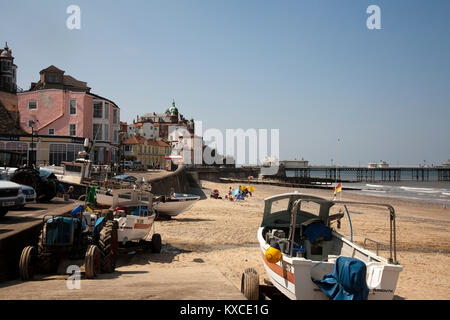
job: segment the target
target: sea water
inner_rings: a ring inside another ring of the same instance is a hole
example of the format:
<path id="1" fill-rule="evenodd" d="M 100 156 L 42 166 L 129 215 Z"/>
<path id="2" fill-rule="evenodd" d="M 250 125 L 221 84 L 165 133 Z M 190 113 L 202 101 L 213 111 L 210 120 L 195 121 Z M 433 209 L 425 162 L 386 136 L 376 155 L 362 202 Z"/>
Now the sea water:
<path id="1" fill-rule="evenodd" d="M 450 209 L 450 181 L 438 181 L 437 171 L 430 171 L 428 174 L 428 181 L 417 181 L 412 175 L 410 171 L 403 171 L 401 175 L 401 181 L 386 181 L 364 182 L 342 182 L 344 192 L 348 192 L 365 195 L 388 197 L 416 200 L 424 200 L 442 204 Z M 355 171 L 341 171 L 338 177 L 342 180 L 348 180 L 355 181 L 357 177 Z M 326 178 L 326 170 L 312 170 L 310 173 L 312 178 Z M 294 177 L 295 173 L 287 169 L 285 174 L 289 177 Z M 361 191 L 345 191 L 345 187 L 348 187 L 361 189 Z M 381 180 L 381 173 L 377 172 L 376 180 Z"/>
<path id="2" fill-rule="evenodd" d="M 362 189 L 359 191 L 345 191 L 348 192 L 365 195 L 388 197 L 416 200 L 423 200 L 441 204 L 450 208 L 450 182 L 422 181 L 401 181 L 399 182 L 362 183 L 343 183 L 343 187 L 352 187 Z"/>

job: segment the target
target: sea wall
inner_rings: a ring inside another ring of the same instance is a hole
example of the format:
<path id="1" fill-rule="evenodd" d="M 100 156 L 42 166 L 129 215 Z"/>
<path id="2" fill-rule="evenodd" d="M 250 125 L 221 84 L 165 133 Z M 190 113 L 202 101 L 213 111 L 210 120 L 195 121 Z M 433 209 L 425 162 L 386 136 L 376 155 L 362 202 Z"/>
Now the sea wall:
<path id="1" fill-rule="evenodd" d="M 171 172 L 166 175 L 162 177 L 154 178 L 149 179 L 147 182 L 151 183 L 152 187 L 152 193 L 159 195 L 169 195 L 172 188 L 173 188 L 174 192 L 185 193 L 189 193 L 189 182 L 187 173 L 185 168 L 183 164 L 180 164 L 177 169 L 173 172 Z"/>
<path id="2" fill-rule="evenodd" d="M 223 168 L 211 167 L 196 167 L 194 168 L 189 168 L 188 172 L 193 174 L 197 180 L 201 180 L 218 181 L 222 178 L 234 178 L 247 179 L 250 175 L 257 179 L 260 172 L 260 167 L 242 167 L 238 168 L 228 167 Z"/>

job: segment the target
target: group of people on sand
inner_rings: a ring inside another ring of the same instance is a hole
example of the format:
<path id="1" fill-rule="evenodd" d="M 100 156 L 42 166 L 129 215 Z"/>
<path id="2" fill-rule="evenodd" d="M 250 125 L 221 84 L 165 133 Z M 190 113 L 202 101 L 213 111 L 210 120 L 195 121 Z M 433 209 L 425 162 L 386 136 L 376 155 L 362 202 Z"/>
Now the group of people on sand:
<path id="1" fill-rule="evenodd" d="M 225 195 L 225 199 L 227 199 L 231 201 L 243 200 L 247 197 L 251 197 L 252 196 L 252 192 L 254 192 L 254 187 L 252 186 L 246 186 L 242 185 L 237 188 L 238 189 L 233 189 L 233 187 L 229 187 L 228 194 Z M 222 199 L 217 188 L 211 191 L 211 198 L 220 199 Z"/>
<path id="2" fill-rule="evenodd" d="M 234 188 L 230 187 L 229 188 L 228 194 L 225 197 L 225 199 L 229 199 L 231 201 L 243 200 L 247 197 L 252 196 L 252 192 L 250 191 L 248 187 L 244 186 L 239 186 L 237 194 L 235 191 L 233 194 L 233 189 Z"/>

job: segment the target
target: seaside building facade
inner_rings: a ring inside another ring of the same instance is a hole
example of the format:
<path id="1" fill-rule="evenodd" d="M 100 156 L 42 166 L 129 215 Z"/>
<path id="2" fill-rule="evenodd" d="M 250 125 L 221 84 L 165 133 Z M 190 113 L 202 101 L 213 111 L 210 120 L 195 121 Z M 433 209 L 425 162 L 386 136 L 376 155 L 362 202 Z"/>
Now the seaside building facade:
<path id="1" fill-rule="evenodd" d="M 155 138 L 158 140 L 173 141 L 178 142 L 178 136 L 174 135 L 174 131 L 181 129 L 187 130 L 189 132 L 194 133 L 194 121 L 185 119 L 183 115 L 179 111 L 175 104 L 175 101 L 173 101 L 172 106 L 166 110 L 164 114 L 159 114 L 154 112 L 145 114 L 142 116 L 137 118 L 137 123 L 143 123 L 141 124 L 150 123 L 154 128 L 155 126 L 154 132 L 157 134 Z"/>
<path id="2" fill-rule="evenodd" d="M 125 158 L 131 160 L 135 160 L 139 161 L 147 168 L 156 168 L 161 169 L 165 168 L 165 157 L 171 154 L 171 146 L 163 141 L 151 140 L 141 136 L 132 136 L 123 140 Z"/>
<path id="3" fill-rule="evenodd" d="M 155 126 L 153 123 L 149 122 L 136 122 L 127 126 L 127 137 L 136 136 L 141 136 L 145 138 L 155 140 L 160 140 L 159 135 L 158 126 Z"/>
<path id="4" fill-rule="evenodd" d="M 72 161 L 77 152 L 83 150 L 83 146 L 76 142 L 88 138 L 94 142 L 91 152 L 91 159 L 98 164 L 107 164 L 118 161 L 119 134 L 120 128 L 120 109 L 113 101 L 90 92 L 91 88 L 88 87 L 86 82 L 80 81 L 69 75 L 65 75 L 65 72 L 52 65 L 40 71 L 40 80 L 36 83 L 31 83 L 30 90 L 18 93 L 18 107 L 20 115 L 20 126 L 25 132 L 44 137 L 63 137 L 68 139 L 66 143 L 57 142 L 49 144 L 46 152 L 37 155 L 37 161 L 58 165 L 63 161 Z M 44 146 L 35 145 L 42 151 Z"/>

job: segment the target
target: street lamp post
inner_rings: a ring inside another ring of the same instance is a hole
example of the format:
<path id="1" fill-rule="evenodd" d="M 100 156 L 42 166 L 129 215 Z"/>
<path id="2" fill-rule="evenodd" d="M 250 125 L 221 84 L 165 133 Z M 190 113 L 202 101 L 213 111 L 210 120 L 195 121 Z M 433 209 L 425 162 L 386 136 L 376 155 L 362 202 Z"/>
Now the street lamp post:
<path id="1" fill-rule="evenodd" d="M 121 163 L 122 163 L 120 172 L 122 172 L 123 173 L 125 169 L 125 146 L 124 142 L 125 136 L 124 132 L 120 132 L 120 144 L 121 144 L 119 148 L 121 152 L 120 152 L 122 159 Z M 119 158 L 119 162 L 120 164 L 120 160 Z"/>
<path id="2" fill-rule="evenodd" d="M 28 164 L 29 166 L 34 165 L 36 165 L 35 161 L 34 150 L 34 127 L 37 121 L 39 120 L 30 120 L 31 122 L 31 139 L 32 137 L 31 146 L 31 152 L 28 158 L 29 158 Z"/>
<path id="3" fill-rule="evenodd" d="M 33 153 L 34 149 L 34 120 L 31 128 L 32 134 L 32 138 L 31 149 L 30 158 L 35 158 L 33 157 L 34 151 Z M 29 159 L 31 160 L 31 165 L 35 164 L 33 159 Z"/>

